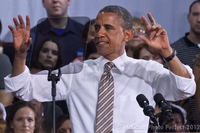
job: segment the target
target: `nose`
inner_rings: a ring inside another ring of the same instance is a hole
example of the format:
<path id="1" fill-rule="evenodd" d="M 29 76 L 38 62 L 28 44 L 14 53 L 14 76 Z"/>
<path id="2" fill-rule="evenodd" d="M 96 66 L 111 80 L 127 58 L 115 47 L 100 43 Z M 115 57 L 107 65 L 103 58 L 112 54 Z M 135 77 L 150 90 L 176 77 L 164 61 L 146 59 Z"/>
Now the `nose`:
<path id="1" fill-rule="evenodd" d="M 25 119 L 23 123 L 23 126 L 26 127 L 27 127 L 29 123 L 27 119 Z"/>
<path id="2" fill-rule="evenodd" d="M 52 56 L 52 54 L 50 50 L 47 54 L 47 57 L 51 58 Z"/>
<path id="3" fill-rule="evenodd" d="M 96 33 L 98 38 L 100 38 L 104 36 L 105 34 L 105 29 L 106 28 L 103 27 L 99 28 L 98 32 L 97 30 L 96 32 L 98 33 Z"/>
<path id="4" fill-rule="evenodd" d="M 138 36 L 138 32 L 135 30 L 133 30 L 133 34 L 134 32 L 133 36 Z"/>
<path id="5" fill-rule="evenodd" d="M 197 22 L 199 22 L 200 24 L 200 13 L 197 18 Z"/>

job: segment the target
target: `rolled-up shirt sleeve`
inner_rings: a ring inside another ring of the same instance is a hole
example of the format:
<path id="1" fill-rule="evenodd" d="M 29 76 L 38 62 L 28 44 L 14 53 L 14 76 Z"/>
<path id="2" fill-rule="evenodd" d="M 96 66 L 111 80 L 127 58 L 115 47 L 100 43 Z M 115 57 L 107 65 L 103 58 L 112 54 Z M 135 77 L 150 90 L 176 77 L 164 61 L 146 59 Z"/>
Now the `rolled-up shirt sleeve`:
<path id="1" fill-rule="evenodd" d="M 156 77 L 155 79 L 160 81 L 154 84 L 155 88 L 157 88 L 156 92 L 158 93 L 162 93 L 166 99 L 167 100 L 177 101 L 178 100 L 185 99 L 194 95 L 196 90 L 196 84 L 194 78 L 194 74 L 193 76 L 192 70 L 189 66 L 185 65 L 185 67 L 190 75 L 190 78 L 187 78 L 176 75 L 173 72 L 169 71 L 169 77 L 167 78 L 163 78 L 161 73 L 160 76 Z"/>
<path id="2" fill-rule="evenodd" d="M 11 93 L 11 92 L 17 97 L 20 99 L 28 101 L 35 99 L 41 102 L 47 101 L 51 101 L 52 100 L 51 89 L 51 82 L 47 81 L 47 75 L 42 75 L 30 74 L 28 67 L 26 65 L 25 70 L 25 71 L 19 75 L 14 77 L 9 77 L 12 75 L 8 75 L 4 80 L 5 84 L 5 89 L 6 93 Z M 55 98 L 60 99 L 61 99 L 58 94 L 58 96 Z"/>

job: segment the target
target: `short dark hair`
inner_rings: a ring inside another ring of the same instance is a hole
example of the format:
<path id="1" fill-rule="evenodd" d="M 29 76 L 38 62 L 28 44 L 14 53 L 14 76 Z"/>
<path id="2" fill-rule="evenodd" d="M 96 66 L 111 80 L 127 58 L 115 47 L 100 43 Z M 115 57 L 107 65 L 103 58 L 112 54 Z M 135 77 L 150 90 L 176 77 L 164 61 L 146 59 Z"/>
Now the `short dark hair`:
<path id="1" fill-rule="evenodd" d="M 108 12 L 115 13 L 121 18 L 122 18 L 123 22 L 123 25 L 122 26 L 124 30 L 131 29 L 132 29 L 132 26 L 133 22 L 131 14 L 124 8 L 120 6 L 116 6 L 115 5 L 111 6 L 107 6 L 100 10 L 99 13 L 106 12 L 104 13 Z"/>
<path id="2" fill-rule="evenodd" d="M 35 128 L 34 133 L 39 133 L 41 132 L 41 128 L 38 123 L 37 120 L 36 112 L 33 106 L 30 102 L 26 101 L 20 101 L 16 103 L 10 106 L 12 107 L 9 108 L 6 120 L 6 128 L 5 133 L 14 133 L 13 129 L 11 127 L 11 125 L 10 125 L 13 120 L 14 117 L 17 111 L 22 108 L 27 107 L 29 107 L 32 111 L 33 109 L 33 111 L 35 115 Z"/>
<path id="3" fill-rule="evenodd" d="M 191 13 L 191 9 L 194 4 L 196 3 L 200 3 L 200 0 L 196 0 L 190 5 L 189 9 L 189 13 Z"/>
<path id="4" fill-rule="evenodd" d="M 185 124 L 185 122 L 183 114 L 181 110 L 177 108 L 172 106 L 171 109 L 172 107 L 172 114 L 175 114 L 176 113 L 180 115 L 182 120 L 182 124 Z"/>

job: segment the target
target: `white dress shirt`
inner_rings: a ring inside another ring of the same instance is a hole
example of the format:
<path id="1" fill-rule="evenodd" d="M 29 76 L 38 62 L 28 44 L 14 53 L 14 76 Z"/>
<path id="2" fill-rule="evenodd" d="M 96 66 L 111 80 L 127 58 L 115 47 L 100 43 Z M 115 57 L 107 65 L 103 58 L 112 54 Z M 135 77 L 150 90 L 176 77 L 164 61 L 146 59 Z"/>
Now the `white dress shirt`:
<path id="1" fill-rule="evenodd" d="M 153 97 L 157 92 L 162 93 L 166 100 L 174 101 L 184 99 L 195 94 L 196 85 L 194 81 L 194 77 L 191 67 L 185 66 L 190 74 L 191 78 L 184 78 L 174 74 L 167 69 L 163 68 L 163 65 L 154 61 L 138 60 L 127 57 L 126 52 L 123 55 L 112 61 L 116 66 L 111 71 L 114 78 L 114 105 L 113 128 L 113 133 L 144 133 L 148 131 L 149 117 L 145 116 L 142 109 L 137 102 L 136 98 L 138 94 L 144 94 L 147 98 L 152 106 L 156 106 Z M 72 132 L 77 133 L 94 133 L 95 129 L 96 110 L 98 94 L 99 81 L 104 70 L 104 65 L 109 61 L 102 56 L 95 60 L 88 60 L 83 63 L 83 68 L 79 73 L 73 74 L 62 74 L 60 81 L 56 84 L 57 91 L 56 100 L 66 100 L 68 107 L 72 124 Z M 30 100 L 35 99 L 42 102 L 52 100 L 51 93 L 51 82 L 47 82 L 47 75 L 43 74 L 31 75 L 27 67 L 22 74 L 11 78 L 9 74 L 5 79 L 6 92 L 15 92 L 14 94 L 18 97 L 25 100 Z M 81 68 L 80 63 L 72 63 L 62 68 L 62 73 L 69 73 L 71 69 L 74 71 Z"/>

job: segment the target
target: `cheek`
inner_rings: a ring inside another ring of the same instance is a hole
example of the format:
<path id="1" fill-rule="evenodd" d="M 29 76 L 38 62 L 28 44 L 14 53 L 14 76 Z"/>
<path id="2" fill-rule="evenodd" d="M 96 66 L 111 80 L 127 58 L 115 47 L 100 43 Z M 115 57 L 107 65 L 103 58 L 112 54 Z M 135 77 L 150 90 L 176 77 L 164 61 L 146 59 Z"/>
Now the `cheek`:
<path id="1" fill-rule="evenodd" d="M 46 57 L 46 54 L 42 53 L 39 54 L 39 59 L 38 59 L 40 63 L 43 62 Z"/>
<path id="2" fill-rule="evenodd" d="M 55 63 L 56 65 L 58 58 L 58 56 L 53 56 L 54 65 Z"/>

